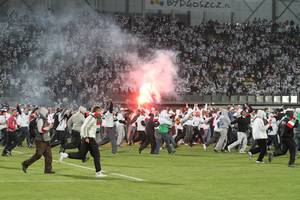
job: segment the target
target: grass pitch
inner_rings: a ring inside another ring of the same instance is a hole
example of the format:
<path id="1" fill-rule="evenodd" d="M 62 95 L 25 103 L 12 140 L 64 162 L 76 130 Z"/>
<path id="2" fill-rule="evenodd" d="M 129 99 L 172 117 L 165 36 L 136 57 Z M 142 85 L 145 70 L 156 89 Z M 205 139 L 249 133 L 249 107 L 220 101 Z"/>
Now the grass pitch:
<path id="1" fill-rule="evenodd" d="M 287 168 L 288 156 L 273 159 L 273 163 L 255 164 L 256 154 L 252 160 L 248 160 L 247 154 L 240 154 L 236 152 L 226 153 L 214 153 L 210 148 L 208 152 L 204 152 L 201 146 L 196 146 L 192 148 L 185 146 L 180 146 L 174 155 L 168 155 L 164 149 L 159 155 L 149 155 L 149 149 L 144 150 L 141 155 L 137 153 L 138 146 L 130 146 L 120 147 L 118 155 L 112 155 L 110 146 L 101 147 L 101 164 L 108 177 L 102 178 L 96 178 L 92 158 L 86 163 L 76 160 L 67 159 L 62 163 L 58 163 L 58 148 L 53 148 L 53 168 L 56 174 L 47 176 L 43 174 L 44 163 L 43 158 L 31 166 L 25 175 L 21 169 L 21 162 L 30 157 L 36 149 L 18 148 L 13 153 L 13 157 L 0 157 L 0 200 L 12 199 L 29 200 L 33 199 L 44 200 L 75 200 L 84 199 L 119 200 L 131 199 L 146 200 L 150 199 L 175 200 L 180 199 L 187 200 L 212 199 L 229 200 L 239 199 L 243 200 L 250 199 L 269 200 L 300 199 L 300 168 Z"/>

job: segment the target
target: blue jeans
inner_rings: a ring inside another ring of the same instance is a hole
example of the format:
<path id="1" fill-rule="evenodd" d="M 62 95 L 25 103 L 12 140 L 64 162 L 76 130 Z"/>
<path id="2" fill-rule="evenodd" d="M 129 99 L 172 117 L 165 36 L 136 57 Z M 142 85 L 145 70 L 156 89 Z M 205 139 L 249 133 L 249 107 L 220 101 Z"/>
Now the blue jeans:
<path id="1" fill-rule="evenodd" d="M 160 134 L 161 137 L 158 136 L 156 139 L 157 143 L 158 142 L 156 146 L 156 153 L 159 153 L 161 142 L 162 139 L 165 143 L 169 154 L 173 153 L 174 151 L 171 144 L 171 139 L 169 134 L 167 133 L 163 133 L 165 134 Z"/>
<path id="2" fill-rule="evenodd" d="M 157 129 L 155 131 L 155 136 L 156 144 L 155 153 L 158 154 L 160 149 L 161 141 L 162 143 L 162 138 L 161 133 L 160 135 Z"/>
<path id="3" fill-rule="evenodd" d="M 112 150 L 112 154 L 116 154 L 117 152 L 117 147 L 118 149 L 116 135 L 116 131 L 115 127 L 105 127 L 105 132 L 106 134 L 103 139 L 100 143 L 99 146 L 106 144 L 109 142 L 111 142 Z"/>
<path id="4" fill-rule="evenodd" d="M 278 137 L 277 135 L 268 135 L 268 137 L 269 143 L 268 141 L 269 144 L 267 145 L 271 145 L 273 143 L 275 148 L 275 152 L 276 151 L 280 150 L 280 146 L 279 142 Z"/>
<path id="5" fill-rule="evenodd" d="M 298 151 L 300 147 L 300 134 L 295 134 L 294 138 L 296 143 L 296 157 L 298 152 Z"/>

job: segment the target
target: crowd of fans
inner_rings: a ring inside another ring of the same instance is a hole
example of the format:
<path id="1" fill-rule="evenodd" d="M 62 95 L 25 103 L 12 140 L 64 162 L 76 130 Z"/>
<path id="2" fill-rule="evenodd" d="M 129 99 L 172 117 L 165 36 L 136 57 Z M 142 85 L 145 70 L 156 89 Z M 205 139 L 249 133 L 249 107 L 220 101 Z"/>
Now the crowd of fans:
<path id="1" fill-rule="evenodd" d="M 225 108 L 212 107 L 207 105 L 189 107 L 189 105 L 176 109 L 163 107 L 156 105 L 150 108 L 140 108 L 132 110 L 115 105 L 110 100 L 103 109 L 98 106 L 99 114 L 82 106 L 77 110 L 73 110 L 68 107 L 64 108 L 43 107 L 37 108 L 28 105 L 2 108 L 0 112 L 0 141 L 5 147 L 1 156 L 11 156 L 11 152 L 17 145 L 21 146 L 26 137 L 28 147 L 33 147 L 33 141 L 38 149 L 39 142 L 45 142 L 52 147 L 60 145 L 60 160 L 67 158 L 77 158 L 86 161 L 86 153 L 72 154 L 64 153 L 68 149 L 79 149 L 79 153 L 85 149 L 80 145 L 93 140 L 96 146 L 95 152 L 98 151 L 98 145 L 104 145 L 111 141 L 113 155 L 118 152 L 118 147 L 125 145 L 125 141 L 129 146 L 139 142 L 139 154 L 151 143 L 151 154 L 159 154 L 163 143 L 169 154 L 173 154 L 180 144 L 185 144 L 191 146 L 202 144 L 205 152 L 209 145 L 215 144 L 213 150 L 218 153 L 223 152 L 231 152 L 237 150 L 240 154 L 248 153 L 250 159 L 255 154 L 261 152 L 256 162 L 260 164 L 264 162 L 263 158 L 267 153 L 267 147 L 270 151 L 268 155 L 270 163 L 273 157 L 285 155 L 289 149 L 290 157 L 288 166 L 293 167 L 300 147 L 300 128 L 299 124 L 300 114 L 300 109 L 286 109 L 282 108 L 274 109 L 255 110 L 249 105 L 229 106 Z M 95 124 L 86 128 L 81 128 L 93 118 Z M 44 125 L 39 128 L 39 123 L 42 119 Z M 46 130 L 48 136 L 43 139 Z M 270 150 L 274 144 L 274 153 Z M 25 171 L 30 164 L 25 164 Z M 92 155 L 94 159 L 98 156 Z"/>
<path id="2" fill-rule="evenodd" d="M 300 56 L 300 33 L 299 26 L 292 22 L 274 24 L 269 21 L 256 19 L 246 24 L 222 24 L 215 21 L 209 21 L 198 26 L 192 26 L 167 16 L 130 16 L 116 15 L 110 20 L 104 20 L 102 15 L 97 16 L 86 13 L 80 15 L 62 26 L 57 26 L 56 22 L 50 21 L 51 17 L 46 16 L 41 20 L 29 15 L 20 15 L 12 13 L 0 23 L 0 95 L 7 96 L 20 95 L 25 101 L 34 98 L 43 98 L 43 94 L 47 94 L 51 100 L 58 103 L 79 104 L 89 101 L 89 105 L 106 100 L 106 94 L 111 93 L 122 94 L 135 93 L 140 89 L 130 84 L 130 80 L 123 75 L 131 69 L 130 64 L 124 59 L 120 59 L 120 55 L 112 53 L 118 49 L 108 48 L 117 38 L 109 32 L 104 37 L 98 36 L 97 29 L 107 29 L 114 22 L 121 32 L 135 36 L 143 43 L 137 46 L 130 46 L 130 41 L 127 45 L 127 50 L 136 49 L 140 55 L 146 54 L 149 49 L 167 49 L 177 52 L 178 73 L 179 77 L 176 81 L 176 91 L 179 95 L 186 94 L 225 94 L 229 95 L 236 94 L 299 94 L 300 86 L 299 74 Z M 47 41 L 50 37 L 52 41 Z"/>
<path id="3" fill-rule="evenodd" d="M 174 50 L 179 52 L 179 74 L 182 78 L 177 87 L 179 93 L 216 94 L 222 94 L 226 93 L 235 94 L 299 94 L 296 75 L 299 74 L 299 27 L 292 22 L 288 22 L 275 25 L 268 21 L 264 20 L 255 20 L 248 24 L 221 24 L 212 21 L 198 26 L 190 26 L 171 19 L 168 17 L 135 17 L 119 16 L 118 19 L 122 27 L 132 32 L 138 36 L 145 38 L 153 48 L 165 48 Z"/>

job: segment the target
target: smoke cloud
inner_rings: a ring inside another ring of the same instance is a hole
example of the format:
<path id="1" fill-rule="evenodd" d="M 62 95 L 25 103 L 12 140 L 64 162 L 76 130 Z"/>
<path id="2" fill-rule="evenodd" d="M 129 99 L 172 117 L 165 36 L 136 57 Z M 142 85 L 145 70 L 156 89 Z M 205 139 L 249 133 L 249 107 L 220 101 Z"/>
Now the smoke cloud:
<path id="1" fill-rule="evenodd" d="M 101 59 L 101 65 L 123 61 L 131 67 L 130 72 L 123 75 L 129 78 L 121 85 L 133 84 L 135 88 L 141 88 L 141 95 L 149 101 L 160 101 L 166 95 L 175 95 L 175 91 L 177 75 L 176 55 L 173 51 L 149 49 L 147 43 L 137 37 L 123 31 L 114 21 L 113 16 L 101 15 L 90 9 L 75 8 L 70 12 L 56 16 L 51 14 L 46 16 L 30 16 L 34 19 L 32 24 L 26 24 L 23 26 L 17 23 L 18 28 L 22 29 L 24 35 L 30 35 L 30 27 L 38 25 L 36 28 L 40 29 L 33 38 L 30 53 L 19 65 L 30 70 L 24 70 L 14 75 L 21 80 L 20 93 L 21 97 L 26 103 L 47 104 L 53 103 L 52 98 L 56 104 L 69 103 L 86 104 L 88 100 L 102 101 L 99 98 L 99 93 L 93 96 L 93 90 L 85 96 L 91 97 L 87 100 L 83 98 L 81 93 L 76 96 L 67 96 L 63 98 L 58 98 L 55 94 L 62 92 L 60 91 L 70 90 L 77 85 L 76 87 L 89 92 L 89 87 L 93 87 L 79 81 L 85 77 L 93 78 L 99 80 L 96 88 L 105 90 L 106 82 L 101 82 L 104 76 L 108 76 L 108 74 L 96 74 L 97 70 L 104 66 L 99 66 L 98 60 Z M 73 74 L 71 82 L 72 87 L 66 88 L 54 88 L 53 84 L 62 83 L 59 85 L 66 85 L 61 81 L 70 81 L 64 80 L 65 76 Z M 140 49 L 148 49 L 149 53 L 147 56 L 141 56 Z M 77 69 L 73 72 L 68 69 Z M 82 77 L 78 77 L 79 73 Z"/>

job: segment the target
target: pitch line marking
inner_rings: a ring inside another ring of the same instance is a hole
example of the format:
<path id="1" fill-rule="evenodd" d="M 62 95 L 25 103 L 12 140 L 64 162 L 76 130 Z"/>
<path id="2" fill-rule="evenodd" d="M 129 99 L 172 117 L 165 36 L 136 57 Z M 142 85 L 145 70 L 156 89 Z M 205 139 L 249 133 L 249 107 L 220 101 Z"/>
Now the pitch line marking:
<path id="1" fill-rule="evenodd" d="M 115 173 L 110 173 L 110 175 L 122 177 L 127 179 L 128 181 L 128 179 L 137 181 L 141 182 L 145 181 L 144 179 L 136 178 L 137 177 L 128 176 L 123 174 Z M 52 160 L 55 162 L 65 164 L 71 166 L 80 168 L 90 170 L 95 171 L 95 169 L 88 167 L 83 166 L 71 163 L 65 162 L 66 161 L 60 162 L 56 160 Z"/>
<path id="2" fill-rule="evenodd" d="M 126 178 L 132 180 L 138 181 L 141 182 L 146 181 L 143 179 L 134 177 L 125 175 L 124 174 L 114 173 L 110 173 L 110 175 Z M 65 164 L 71 166 L 80 168 L 94 171 L 95 169 L 88 167 L 83 166 L 71 163 L 65 162 L 66 161 L 60 162 L 57 160 L 52 160 L 55 162 Z M 19 154 L 25 154 L 24 152 L 13 150 L 13 152 L 15 152 Z M 2 148 L 0 148 L 0 149 L 4 149 Z"/>

